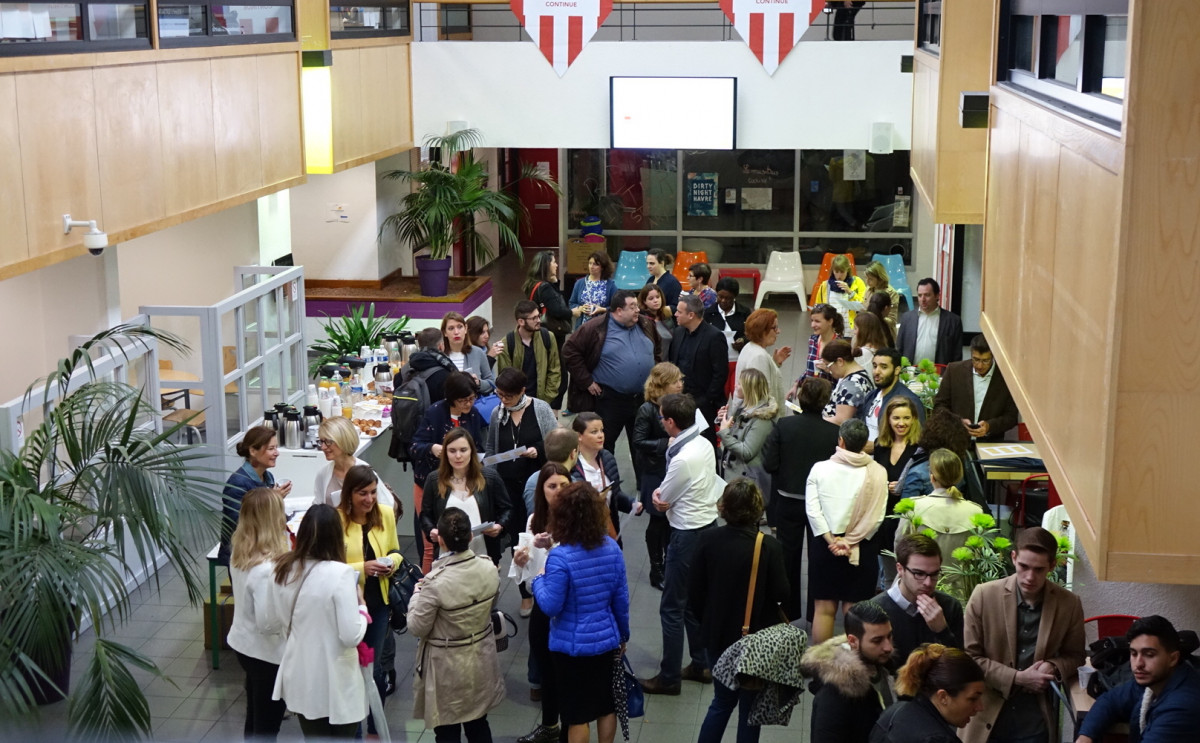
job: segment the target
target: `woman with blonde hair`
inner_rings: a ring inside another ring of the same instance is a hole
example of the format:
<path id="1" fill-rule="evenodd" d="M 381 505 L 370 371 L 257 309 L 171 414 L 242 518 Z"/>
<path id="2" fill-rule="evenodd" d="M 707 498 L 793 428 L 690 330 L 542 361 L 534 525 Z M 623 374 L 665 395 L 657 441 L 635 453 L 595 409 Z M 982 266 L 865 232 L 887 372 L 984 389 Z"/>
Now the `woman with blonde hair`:
<path id="1" fill-rule="evenodd" d="M 848 331 L 853 328 L 856 314 L 855 309 L 861 310 L 866 293 L 866 286 L 862 279 L 854 275 L 850 259 L 844 253 L 834 256 L 831 265 L 830 277 L 818 287 L 815 304 L 828 304 L 833 306 L 841 315 L 845 322 L 845 327 Z"/>
<path id="2" fill-rule="evenodd" d="M 933 530 L 945 561 L 951 561 L 953 551 L 964 544 L 970 533 L 971 519 L 982 512 L 981 506 L 964 498 L 962 494 L 954 484 L 962 480 L 964 471 L 962 459 L 950 449 L 941 448 L 933 451 L 930 456 L 930 477 L 933 490 L 930 494 L 912 499 L 914 506 L 911 516 L 920 518 L 922 522 L 921 529 L 928 528 Z M 901 519 L 896 539 L 916 530 L 911 519 Z"/>
<path id="3" fill-rule="evenodd" d="M 754 481 L 765 494 L 770 488 L 770 477 L 763 468 L 763 448 L 770 433 L 774 427 L 778 411 L 778 401 L 772 398 L 766 377 L 758 369 L 748 368 L 738 377 L 736 394 L 740 393 L 742 405 L 731 414 L 724 408 L 718 411 L 716 423 L 723 453 L 722 461 L 725 480 L 742 477 Z"/>
<path id="4" fill-rule="evenodd" d="M 965 651 L 939 644 L 925 644 L 913 651 L 899 672 L 896 683 L 896 693 L 913 699 L 899 702 L 883 712 L 870 735 L 870 743 L 959 743 L 958 732 L 984 707 L 985 678 L 983 670 Z"/>
<path id="5" fill-rule="evenodd" d="M 879 261 L 873 261 L 863 270 L 867 291 L 863 301 L 864 305 L 869 305 L 871 298 L 877 294 L 884 294 L 888 296 L 888 303 L 890 307 L 887 318 L 891 323 L 893 330 L 898 319 L 900 300 L 899 294 L 894 288 L 890 287 L 890 280 L 886 268 Z M 868 306 L 854 309 L 869 309 Z"/>
<path id="6" fill-rule="evenodd" d="M 887 473 L 888 493 L 885 513 L 891 515 L 900 499 L 899 486 L 901 475 L 916 451 L 922 433 L 921 424 L 916 405 L 910 397 L 896 395 L 886 402 L 879 418 L 879 431 L 872 454 L 876 462 L 883 466 Z M 876 540 L 882 549 L 892 549 L 892 543 L 901 536 L 897 534 L 899 524 L 897 519 L 885 518 L 877 534 Z M 884 585 L 890 586 L 896 576 L 896 558 L 881 554 L 880 561 Z"/>
<path id="7" fill-rule="evenodd" d="M 389 628 L 389 579 L 403 561 L 398 542 L 395 514 L 392 509 L 379 503 L 378 496 L 381 484 L 371 467 L 361 465 L 350 468 L 343 484 L 338 510 L 343 520 L 346 561 L 358 574 L 358 582 L 372 622 L 363 640 L 368 646 L 374 649 L 377 660 L 382 657 L 383 644 Z M 374 670 L 374 678 L 381 700 L 385 697 L 386 675 L 380 662 L 376 662 Z M 373 720 L 367 731 L 373 734 Z"/>
<path id="8" fill-rule="evenodd" d="M 753 368 L 761 372 L 767 380 L 771 398 L 777 402 L 777 418 L 783 415 L 782 401 L 784 397 L 783 382 L 780 367 L 790 356 L 793 349 L 789 346 L 784 346 L 772 352 L 766 350 L 775 345 L 780 333 L 778 314 L 772 309 L 760 308 L 751 313 L 745 322 L 745 334 L 747 341 L 739 355 L 735 372 L 739 380 L 745 370 Z M 729 407 L 735 412 L 743 403 L 736 389 Z"/>
<path id="9" fill-rule="evenodd" d="M 323 455 L 327 463 L 320 468 L 315 476 L 313 504 L 325 504 L 337 507 L 342 484 L 349 469 L 358 465 L 367 465 L 367 462 L 356 457 L 355 453 L 360 443 L 359 432 L 350 420 L 343 417 L 331 417 L 323 420 L 318 429 L 317 448 Z"/>
<path id="10" fill-rule="evenodd" d="M 232 535 L 230 569 L 235 611 L 227 639 L 245 673 L 246 716 L 244 734 L 246 739 L 275 740 L 287 707 L 272 697 L 286 638 L 277 632 L 259 631 L 256 617 L 264 610 L 275 560 L 288 552 L 290 547 L 282 500 L 271 488 L 255 488 L 243 496 L 237 528 Z"/>
<path id="11" fill-rule="evenodd" d="M 662 589 L 665 564 L 665 555 L 669 534 L 669 525 L 665 513 L 655 508 L 652 501 L 653 493 L 662 483 L 666 470 L 666 451 L 671 438 L 663 427 L 659 415 L 659 400 L 666 395 L 682 393 L 683 387 L 683 374 L 673 363 L 661 362 L 654 366 L 644 385 L 644 401 L 636 413 L 632 443 L 635 462 L 641 470 L 639 495 L 644 511 L 651 516 L 646 528 L 645 539 L 650 565 L 650 582 L 653 588 Z"/>

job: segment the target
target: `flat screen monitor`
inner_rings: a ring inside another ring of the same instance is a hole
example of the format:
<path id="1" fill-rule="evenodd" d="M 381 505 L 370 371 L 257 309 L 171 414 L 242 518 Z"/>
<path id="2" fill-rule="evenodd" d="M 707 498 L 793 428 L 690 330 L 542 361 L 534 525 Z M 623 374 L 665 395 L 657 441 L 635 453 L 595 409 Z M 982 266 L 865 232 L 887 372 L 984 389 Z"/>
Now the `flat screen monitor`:
<path id="1" fill-rule="evenodd" d="M 735 147 L 736 123 L 736 77 L 622 77 L 612 76 L 610 80 L 611 148 L 646 148 L 728 150 Z"/>

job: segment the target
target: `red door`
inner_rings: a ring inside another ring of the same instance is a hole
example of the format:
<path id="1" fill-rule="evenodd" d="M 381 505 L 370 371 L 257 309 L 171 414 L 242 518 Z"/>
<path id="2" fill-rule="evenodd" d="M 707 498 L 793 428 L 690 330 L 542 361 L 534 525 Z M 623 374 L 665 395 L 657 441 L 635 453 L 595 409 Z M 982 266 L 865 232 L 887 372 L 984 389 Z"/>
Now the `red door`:
<path id="1" fill-rule="evenodd" d="M 525 248 L 559 247 L 559 197 L 547 188 L 531 182 L 523 181 L 518 184 L 518 196 L 528 215 L 528 221 L 522 223 L 519 233 L 520 244 Z M 528 166 L 539 169 L 544 173 L 548 169 L 550 175 L 559 183 L 558 160 L 558 153 L 556 149 L 538 148 L 540 149 L 520 149 L 516 151 L 520 170 Z"/>

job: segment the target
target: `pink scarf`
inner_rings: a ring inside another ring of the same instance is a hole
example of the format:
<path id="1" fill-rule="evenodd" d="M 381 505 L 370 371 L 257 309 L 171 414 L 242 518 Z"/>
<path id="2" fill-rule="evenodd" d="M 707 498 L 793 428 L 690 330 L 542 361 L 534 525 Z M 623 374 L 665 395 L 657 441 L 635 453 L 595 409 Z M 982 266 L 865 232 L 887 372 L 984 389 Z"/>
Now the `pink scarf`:
<path id="1" fill-rule="evenodd" d="M 877 518 L 886 506 L 888 487 L 886 470 L 869 455 L 861 452 L 855 453 L 839 447 L 830 458 L 831 461 L 854 467 L 866 467 L 866 475 L 862 485 L 855 498 L 847 528 L 843 540 L 850 545 L 849 561 L 852 566 L 859 565 L 859 543 L 870 537 L 877 524 Z"/>

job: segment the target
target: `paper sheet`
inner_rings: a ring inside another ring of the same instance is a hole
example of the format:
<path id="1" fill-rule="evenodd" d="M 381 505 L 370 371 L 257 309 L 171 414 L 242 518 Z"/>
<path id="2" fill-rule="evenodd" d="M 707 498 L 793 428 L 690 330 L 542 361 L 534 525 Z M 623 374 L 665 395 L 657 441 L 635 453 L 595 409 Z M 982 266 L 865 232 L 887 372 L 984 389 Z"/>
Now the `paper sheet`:
<path id="1" fill-rule="evenodd" d="M 1037 456 L 1037 453 L 1027 446 L 1020 444 L 1001 444 L 997 445 L 987 445 L 987 453 L 991 457 Z"/>
<path id="2" fill-rule="evenodd" d="M 485 457 L 481 463 L 486 466 L 493 466 L 497 464 L 514 460 L 518 458 L 528 450 L 528 447 L 519 447 L 508 451 L 499 453 L 489 457 Z"/>
<path id="3" fill-rule="evenodd" d="M 529 548 L 530 559 L 523 568 L 518 566 L 515 561 L 510 563 L 509 577 L 517 583 L 526 582 L 531 580 L 543 571 L 548 554 L 548 549 L 533 547 L 533 535 L 527 531 L 519 534 L 517 549 Z"/>

